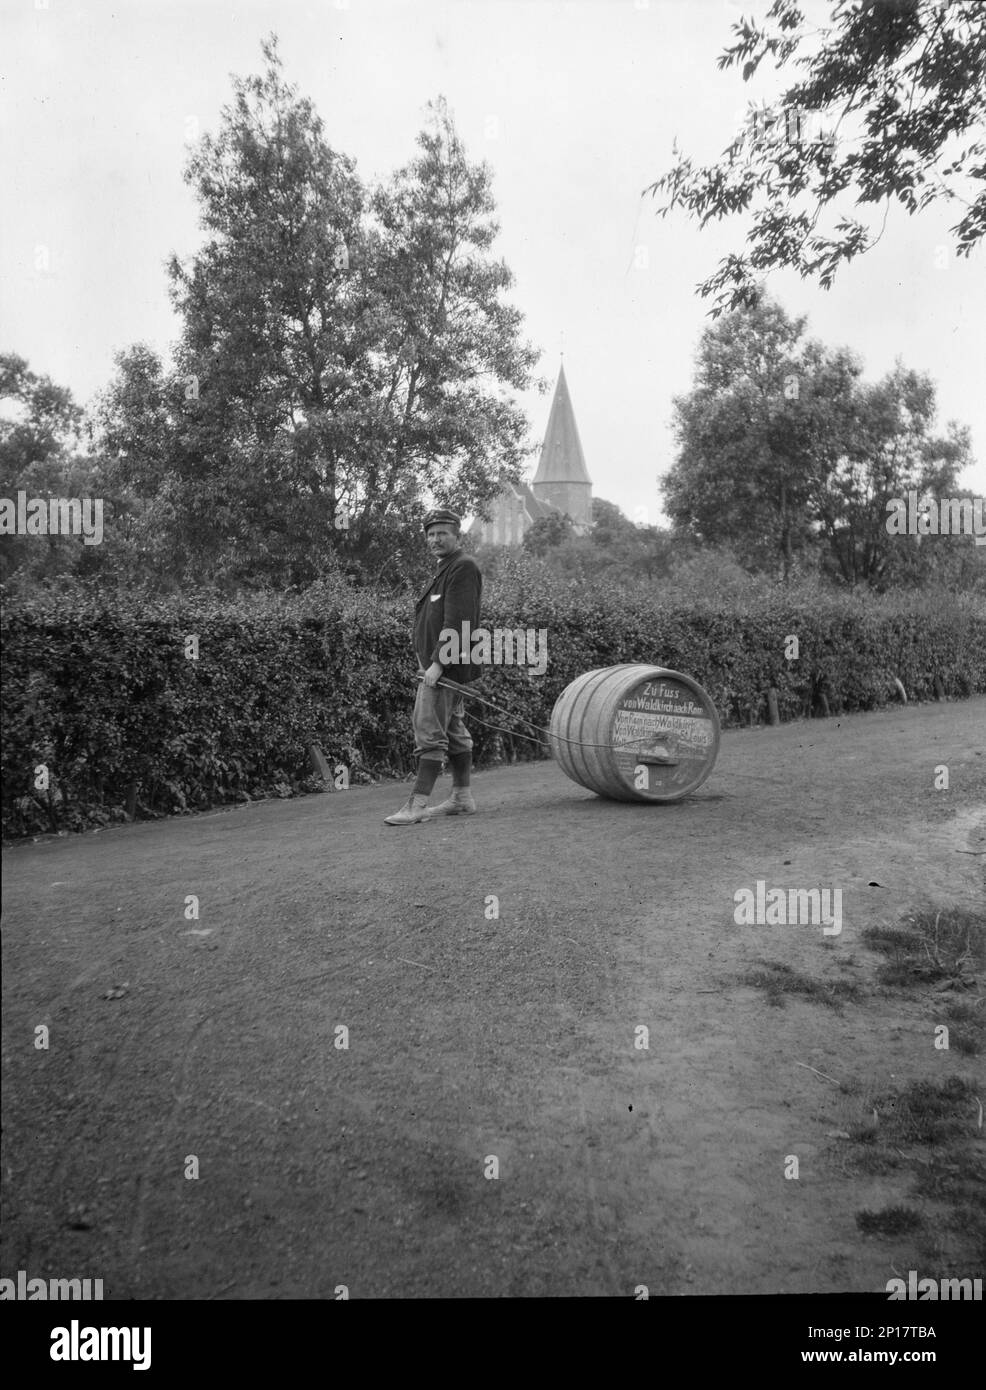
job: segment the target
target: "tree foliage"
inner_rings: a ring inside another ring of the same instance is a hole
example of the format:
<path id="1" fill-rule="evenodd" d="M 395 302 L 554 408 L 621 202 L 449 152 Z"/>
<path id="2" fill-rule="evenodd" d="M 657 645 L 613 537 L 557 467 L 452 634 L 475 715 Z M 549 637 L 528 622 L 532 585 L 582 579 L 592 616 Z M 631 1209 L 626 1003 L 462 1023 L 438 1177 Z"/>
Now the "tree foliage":
<path id="1" fill-rule="evenodd" d="M 560 545 L 575 534 L 573 521 L 569 515 L 558 512 L 537 518 L 523 535 L 523 550 L 542 558 L 547 551 Z"/>
<path id="2" fill-rule="evenodd" d="M 587 534 L 576 534 L 570 518 L 561 513 L 536 520 L 525 534 L 522 548 L 525 555 L 543 563 L 548 571 L 573 583 L 593 585 L 602 582 L 608 587 L 641 587 L 669 573 L 673 565 L 692 555 L 696 547 L 687 536 L 674 537 L 665 529 L 634 523 L 613 503 L 601 498 L 592 498 L 592 526 Z M 512 552 L 504 547 L 484 546 L 477 552 L 486 574 L 497 576 L 505 560 Z"/>
<path id="3" fill-rule="evenodd" d="M 887 533 L 888 502 L 914 492 L 920 497 L 958 497 L 957 475 L 970 461 L 969 430 L 951 422 L 943 435 L 936 430 L 936 394 L 932 379 L 898 364 L 885 378 L 874 384 L 858 382 L 844 406 L 844 447 L 832 468 L 816 478 L 810 501 L 811 516 L 826 547 L 825 570 L 852 588 L 861 582 L 880 589 L 920 585 L 937 578 L 946 582 L 962 573 L 971 581 L 971 537 L 892 537 Z"/>
<path id="4" fill-rule="evenodd" d="M 0 354 L 0 462 L 2 483 L 5 492 L 31 465 L 60 454 L 77 440 L 83 414 L 68 390 L 53 383 L 48 376 L 40 376 L 31 371 L 26 360 L 12 353 Z"/>
<path id="5" fill-rule="evenodd" d="M 959 212 L 952 230 L 957 254 L 967 257 L 986 232 L 986 7 L 978 0 L 839 0 L 832 7 L 830 24 L 815 35 L 798 0 L 773 0 L 763 27 L 745 18 L 732 26 L 736 41 L 717 60 L 720 70 L 741 66 L 743 81 L 751 81 L 766 59 L 803 70 L 772 107 L 751 106 L 746 130 L 731 141 L 716 163 L 702 168 L 676 149 L 673 167 L 645 191 L 660 200 L 661 217 L 680 207 L 704 224 L 738 214 L 748 220 L 745 253 L 727 255 L 700 288 L 703 297 L 713 296 L 713 315 L 751 303 L 759 276 L 771 268 L 789 267 L 829 288 L 841 264 L 870 249 L 883 232 L 840 209 L 843 195 L 852 195 L 858 208 L 897 202 L 912 214 L 943 198 Z M 838 219 L 829 227 L 821 216 L 830 210 Z"/>
<path id="6" fill-rule="evenodd" d="M 590 535 L 596 545 L 609 547 L 622 541 L 639 539 L 640 530 L 622 511 L 617 505 L 602 498 L 593 497 L 591 504 L 591 513 L 592 525 Z"/>
<path id="7" fill-rule="evenodd" d="M 957 497 L 957 475 L 970 462 L 969 431 L 951 422 L 943 434 L 937 431 L 935 390 L 931 378 L 898 365 L 881 383 L 864 384 L 861 364 L 845 349 L 831 350 L 805 335 L 806 319 L 791 319 L 778 304 L 763 298 L 756 307 L 734 311 L 708 326 L 699 344 L 693 389 L 673 402 L 678 455 L 662 483 L 666 509 L 678 529 L 704 544 L 729 544 L 752 570 L 773 572 L 787 582 L 795 571 L 821 568 L 840 583 L 881 588 L 945 577 L 967 567 L 962 537 L 929 537 L 923 546 L 887 534 L 887 502 L 910 492 Z"/>
<path id="8" fill-rule="evenodd" d="M 22 490 L 28 498 L 93 495 L 91 469 L 79 453 L 83 413 L 66 388 L 58 386 L 47 376 L 34 373 L 25 359 L 13 353 L 0 355 L 0 495 L 12 499 Z M 53 578 L 72 571 L 84 557 L 89 569 L 99 561 L 92 548 L 85 548 L 77 537 L 4 535 L 0 539 L 0 582 L 7 583 L 15 572 L 25 568 L 33 578 Z"/>
<path id="9" fill-rule="evenodd" d="M 847 425 L 846 407 L 859 366 L 847 352 L 831 353 L 805 335 L 805 318 L 791 319 L 779 305 L 764 298 L 756 307 L 734 311 L 705 330 L 700 343 L 692 392 L 673 401 L 678 455 L 662 484 L 666 509 L 675 524 L 704 543 L 729 543 L 755 569 L 775 568 L 785 580 L 790 578 L 796 561 L 814 542 L 814 518 L 810 504 L 814 488 L 830 473 L 843 448 Z"/>
<path id="10" fill-rule="evenodd" d="M 265 71 L 235 83 L 217 133 L 202 137 L 185 172 L 199 202 L 205 242 L 186 263 L 173 256 L 168 276 L 183 328 L 171 371 L 140 346 L 125 354 L 101 409 L 102 442 L 124 476 L 150 501 L 166 531 L 172 571 L 229 585 L 300 585 L 342 568 L 366 578 L 406 574 L 422 507 L 433 501 L 469 512 L 496 493 L 501 470 L 516 478 L 527 449 L 525 415 L 509 393 L 528 387 L 537 353 L 521 340 L 521 314 L 504 300 L 512 273 L 491 254 L 498 229 L 488 166 L 469 163 L 443 100 L 431 105 L 416 156 L 381 188 L 365 187 L 351 159 L 329 147 L 314 106 L 286 81 L 274 38 L 264 44 Z"/>

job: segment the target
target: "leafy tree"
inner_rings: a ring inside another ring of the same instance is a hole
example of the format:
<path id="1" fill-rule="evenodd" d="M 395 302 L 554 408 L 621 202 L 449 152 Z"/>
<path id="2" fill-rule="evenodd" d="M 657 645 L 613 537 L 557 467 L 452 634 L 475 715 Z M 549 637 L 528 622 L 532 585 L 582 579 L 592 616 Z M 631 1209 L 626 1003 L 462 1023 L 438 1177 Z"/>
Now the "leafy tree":
<path id="1" fill-rule="evenodd" d="M 186 512 L 170 471 L 170 453 L 180 408 L 168 395 L 181 396 L 180 384 L 169 381 L 155 352 L 140 344 L 117 357 L 117 377 L 87 414 L 74 403 L 69 391 L 30 371 L 25 360 L 11 355 L 0 359 L 0 479 L 5 497 L 23 489 L 29 497 L 88 498 L 101 504 L 103 532 L 99 545 L 85 545 L 79 537 L 54 535 L 0 537 L 0 573 L 10 595 L 39 586 L 69 588 L 81 585 L 176 588 L 188 577 L 183 564 L 189 552 L 183 545 Z"/>
<path id="2" fill-rule="evenodd" d="M 207 241 L 187 267 L 173 256 L 169 268 L 173 299 L 183 321 L 175 384 L 182 383 L 182 417 L 172 443 L 171 464 L 180 483 L 191 547 L 201 556 L 236 552 L 236 572 L 257 582 L 288 583 L 318 572 L 316 557 L 333 539 L 339 502 L 338 463 L 371 392 L 369 354 L 375 338 L 372 297 L 353 265 L 361 252 L 365 193 L 351 161 L 328 147 L 315 109 L 285 81 L 274 38 L 263 44 L 264 75 L 234 80 L 234 101 L 223 109 L 219 133 L 202 137 L 184 173 L 197 195 Z"/>
<path id="3" fill-rule="evenodd" d="M 31 371 L 26 360 L 14 353 L 0 355 L 0 494 L 11 499 L 22 489 L 29 497 L 78 496 L 86 489 L 64 490 L 61 486 L 74 450 L 78 445 L 82 414 L 68 390 Z M 78 560 L 80 543 L 75 538 L 7 535 L 0 537 L 0 580 L 5 583 L 20 569 L 24 578 L 36 579 L 68 569 Z"/>
<path id="4" fill-rule="evenodd" d="M 617 505 L 601 498 L 593 498 L 591 505 L 592 528 L 590 534 L 595 545 L 610 546 L 618 540 L 638 539 L 638 528 L 622 511 Z"/>
<path id="5" fill-rule="evenodd" d="M 374 517 L 390 516 L 402 501 L 406 513 L 417 503 L 423 487 L 439 501 L 462 512 L 475 511 L 497 496 L 504 478 L 517 483 L 527 451 L 527 423 L 521 408 L 504 396 L 503 387 L 527 388 L 539 354 L 521 341 L 522 313 L 501 298 L 514 282 L 508 267 L 490 255 L 498 231 L 488 166 L 469 164 L 444 100 L 429 105 L 429 126 L 418 136 L 420 154 L 372 197 L 372 211 L 382 232 L 377 248 L 374 285 L 386 314 L 384 365 L 378 388 L 387 416 L 385 447 L 374 460 L 367 491 L 374 498 Z"/>
<path id="6" fill-rule="evenodd" d="M 955 571 L 959 561 L 954 537 L 892 537 L 887 532 L 887 501 L 905 498 L 910 490 L 940 498 L 957 496 L 956 475 L 971 461 L 969 431 L 951 422 L 943 436 L 935 433 L 936 402 L 934 385 L 929 376 L 908 370 L 899 362 L 893 371 L 877 385 L 858 384 L 854 392 L 843 457 L 819 484 L 812 498 L 812 510 L 828 548 L 827 569 L 852 588 L 861 582 L 876 588 L 920 584 Z"/>
<path id="7" fill-rule="evenodd" d="M 777 571 L 784 582 L 819 565 L 839 583 L 877 587 L 923 583 L 962 567 L 950 537 L 925 538 L 930 544 L 913 545 L 886 532 L 887 502 L 914 490 L 943 497 L 956 495 L 956 477 L 970 460 L 968 431 L 951 422 L 943 435 L 935 431 L 935 388 L 930 378 L 898 366 L 879 384 L 862 383 L 860 363 L 845 350 L 831 350 L 805 336 L 805 318 L 790 319 L 779 305 L 765 299 L 756 308 L 736 310 L 713 323 L 701 337 L 693 390 L 674 401 L 678 454 L 662 485 L 666 508 L 677 529 L 704 545 L 727 543 L 752 571 Z"/>
<path id="8" fill-rule="evenodd" d="M 171 468 L 175 437 L 187 414 L 183 384 L 167 377 L 159 354 L 146 344 L 138 343 L 115 355 L 116 375 L 96 399 L 91 421 L 98 439 L 98 444 L 119 482 L 131 486 L 142 495 L 151 496 L 158 492 Z"/>
<path id="9" fill-rule="evenodd" d="M 543 557 L 547 551 L 560 545 L 575 534 L 572 519 L 567 513 L 552 513 L 534 521 L 525 533 L 523 539 L 523 547 L 525 551 L 539 557 Z"/>
<path id="10" fill-rule="evenodd" d="M 187 265 L 171 259 L 172 296 L 184 323 L 174 373 L 154 387 L 154 407 L 133 401 L 126 378 L 116 389 L 121 433 L 142 434 L 155 409 L 166 414 L 167 458 L 158 462 L 180 509 L 188 563 L 212 572 L 221 562 L 232 582 L 303 584 L 343 563 L 363 573 L 401 573 L 414 522 L 430 499 L 468 511 L 496 492 L 501 468 L 516 476 L 525 452 L 525 417 L 502 388 L 526 388 L 537 354 L 520 341 L 521 314 L 501 300 L 512 275 L 488 254 L 497 232 L 488 168 L 468 163 L 444 102 L 431 107 L 416 158 L 372 194 L 358 179 L 353 161 L 329 148 L 317 113 L 284 78 L 275 38 L 264 43 L 265 73 L 234 82 L 234 101 L 224 109 L 219 134 L 201 139 L 185 174 L 197 193 L 207 242 Z M 134 359 L 126 365 L 132 379 L 151 364 Z"/>
<path id="11" fill-rule="evenodd" d="M 674 166 L 644 192 L 660 199 L 660 215 L 681 207 L 702 224 L 737 214 L 749 219 L 745 254 L 729 254 L 699 289 L 704 298 L 714 294 L 713 316 L 755 299 L 757 276 L 772 268 L 791 267 L 829 288 L 841 264 L 873 247 L 880 234 L 848 214 L 824 231 L 822 212 L 838 210 L 842 194 L 851 193 L 858 207 L 899 202 L 912 214 L 943 198 L 958 206 L 959 217 L 952 229 L 957 254 L 968 256 L 986 232 L 986 7 L 978 0 L 838 0 L 817 40 L 797 0 L 774 0 L 763 28 L 744 18 L 732 26 L 736 40 L 718 59 L 721 71 L 742 64 L 743 81 L 749 81 L 769 56 L 778 69 L 793 63 L 804 70 L 772 108 L 751 107 L 747 131 L 733 139 L 715 164 L 700 168 L 676 149 Z"/>
<path id="12" fill-rule="evenodd" d="M 166 370 L 159 354 L 146 344 L 138 343 L 115 355 L 116 375 L 95 400 L 87 423 L 105 486 L 118 500 L 115 522 L 106 555 L 108 562 L 101 577 L 170 593 L 196 583 L 235 588 L 231 573 L 237 564 L 229 549 L 218 544 L 218 532 L 205 507 L 196 508 L 195 480 L 189 480 L 187 452 L 190 385 L 176 370 Z"/>
<path id="13" fill-rule="evenodd" d="M 658 527 L 637 525 L 628 519 L 618 506 L 600 497 L 592 500 L 593 525 L 588 535 L 576 535 L 569 518 L 555 516 L 539 519 L 524 536 L 524 551 L 542 561 L 548 570 L 574 582 L 592 584 L 598 582 L 625 587 L 645 587 L 656 578 L 666 576 L 677 558 L 694 548 L 686 538 L 676 537 Z M 483 548 L 484 572 L 497 573 L 499 558 L 494 547 Z"/>
<path id="14" fill-rule="evenodd" d="M 0 354 L 0 467 L 4 492 L 8 495 L 28 466 L 58 455 L 77 441 L 83 413 L 67 389 L 58 386 L 47 376 L 39 376 L 30 370 L 27 361 L 16 354 Z"/>
<path id="15" fill-rule="evenodd" d="M 673 401 L 678 455 L 662 484 L 666 509 L 675 526 L 703 544 L 730 544 L 752 569 L 778 568 L 785 582 L 792 576 L 796 555 L 815 544 L 811 498 L 843 452 L 852 384 L 861 369 L 846 352 L 831 353 L 805 335 L 805 318 L 791 319 L 779 305 L 764 298 L 756 307 L 737 310 L 712 324 L 701 337 L 692 392 Z"/>

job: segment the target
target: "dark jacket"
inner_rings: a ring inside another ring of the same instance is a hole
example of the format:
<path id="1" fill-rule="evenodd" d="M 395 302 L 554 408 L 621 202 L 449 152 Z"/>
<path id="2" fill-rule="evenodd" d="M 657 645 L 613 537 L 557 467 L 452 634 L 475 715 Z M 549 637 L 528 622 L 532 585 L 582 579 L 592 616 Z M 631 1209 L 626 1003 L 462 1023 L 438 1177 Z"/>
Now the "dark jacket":
<path id="1" fill-rule="evenodd" d="M 439 653 L 444 644 L 440 635 L 443 629 L 453 629 L 459 636 L 459 646 L 463 656 L 469 655 L 471 640 L 463 644 L 463 624 L 468 622 L 471 633 L 479 626 L 482 585 L 481 572 L 474 558 L 460 549 L 446 557 L 416 602 L 413 637 L 414 651 L 421 666 L 425 669 L 438 660 L 447 668 L 445 678 L 459 683 L 477 680 L 483 673 L 482 665 L 449 663 L 447 651 L 444 661 Z"/>

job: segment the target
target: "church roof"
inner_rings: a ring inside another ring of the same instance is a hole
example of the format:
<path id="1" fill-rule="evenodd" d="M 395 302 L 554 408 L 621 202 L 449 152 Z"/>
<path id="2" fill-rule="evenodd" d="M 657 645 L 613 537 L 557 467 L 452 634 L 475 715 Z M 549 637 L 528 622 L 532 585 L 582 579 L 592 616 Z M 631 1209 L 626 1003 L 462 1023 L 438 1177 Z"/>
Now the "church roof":
<path id="1" fill-rule="evenodd" d="M 528 513 L 534 520 L 558 513 L 559 509 L 553 504 L 540 499 L 533 493 L 530 484 L 523 482 L 519 486 L 519 491 L 525 500 Z"/>
<path id="2" fill-rule="evenodd" d="M 517 484 L 505 482 L 494 504 L 494 510 L 504 498 L 511 495 L 523 501 L 526 512 L 532 521 L 551 515 L 561 515 L 561 511 L 555 504 L 539 498 L 533 492 L 530 484 L 524 480 Z M 485 524 L 478 516 L 469 528 L 470 532 L 481 530 Z"/>
<path id="3" fill-rule="evenodd" d="M 578 432 L 564 371 L 563 364 L 560 369 L 538 467 L 533 484 L 576 482 L 591 485 Z"/>

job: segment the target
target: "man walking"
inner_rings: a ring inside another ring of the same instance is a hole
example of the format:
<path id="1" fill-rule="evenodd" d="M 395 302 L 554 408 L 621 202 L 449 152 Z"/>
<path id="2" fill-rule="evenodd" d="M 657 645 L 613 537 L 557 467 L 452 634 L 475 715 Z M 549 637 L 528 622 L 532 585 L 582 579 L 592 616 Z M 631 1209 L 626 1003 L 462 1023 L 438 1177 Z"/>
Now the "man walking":
<path id="1" fill-rule="evenodd" d="M 428 547 L 438 563 L 437 571 L 416 602 L 412 644 L 419 664 L 419 682 L 412 719 L 418 765 L 417 778 L 407 803 L 384 821 L 401 827 L 445 815 L 472 814 L 476 809 L 470 787 L 473 742 L 463 721 L 464 701 L 460 686 L 481 676 L 483 667 L 470 663 L 441 664 L 439 651 L 452 645 L 454 654 L 468 650 L 467 634 L 479 627 L 482 578 L 477 562 L 462 550 L 460 535 L 461 519 L 454 513 L 445 509 L 431 512 L 423 522 Z M 450 798 L 430 809 L 427 802 L 447 756 L 454 780 Z M 459 637 L 455 645 L 443 642 L 441 633 L 450 630 Z"/>

